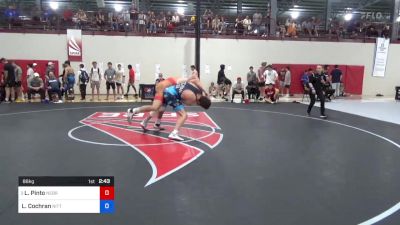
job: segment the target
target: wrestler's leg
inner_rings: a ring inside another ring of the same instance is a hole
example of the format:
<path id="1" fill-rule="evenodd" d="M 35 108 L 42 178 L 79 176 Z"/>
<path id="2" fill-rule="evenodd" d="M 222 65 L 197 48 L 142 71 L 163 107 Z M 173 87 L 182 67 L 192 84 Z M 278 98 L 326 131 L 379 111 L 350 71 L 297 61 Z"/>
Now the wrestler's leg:
<path id="1" fill-rule="evenodd" d="M 182 106 L 181 109 L 177 111 L 176 112 L 178 116 L 175 128 L 171 133 L 169 136 L 169 140 L 170 139 L 178 141 L 183 141 L 184 139 L 179 136 L 179 130 L 183 125 L 188 117 L 186 112 Z"/>

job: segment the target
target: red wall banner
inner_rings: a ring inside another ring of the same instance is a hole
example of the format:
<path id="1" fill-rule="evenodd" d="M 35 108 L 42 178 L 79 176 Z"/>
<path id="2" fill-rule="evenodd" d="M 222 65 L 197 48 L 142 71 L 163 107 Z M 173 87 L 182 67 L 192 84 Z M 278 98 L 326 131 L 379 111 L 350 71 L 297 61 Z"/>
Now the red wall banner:
<path id="1" fill-rule="evenodd" d="M 81 30 L 72 29 L 68 29 L 67 32 L 67 48 L 68 60 L 71 61 L 78 62 L 82 62 L 82 35 Z"/>
<path id="2" fill-rule="evenodd" d="M 343 81 L 345 88 L 345 93 L 357 95 L 362 95 L 363 84 L 364 72 L 364 66 L 344 65 L 339 65 L 339 69 L 341 69 L 343 73 Z M 315 69 L 318 64 L 273 64 L 273 67 L 277 70 L 278 74 L 281 69 L 287 66 L 289 66 L 291 70 L 291 94 L 303 94 L 303 88 L 301 82 L 301 77 L 304 73 L 304 71 L 310 68 Z M 330 71 L 334 69 L 334 65 L 330 65 Z"/>

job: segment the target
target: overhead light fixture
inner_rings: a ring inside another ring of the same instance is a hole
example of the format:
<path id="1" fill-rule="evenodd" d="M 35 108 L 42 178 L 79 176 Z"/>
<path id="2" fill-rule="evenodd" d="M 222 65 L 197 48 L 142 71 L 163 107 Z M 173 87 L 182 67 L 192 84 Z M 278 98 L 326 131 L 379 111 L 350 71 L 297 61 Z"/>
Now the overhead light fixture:
<path id="1" fill-rule="evenodd" d="M 289 14 L 291 14 L 291 18 L 293 19 L 297 19 L 300 15 L 300 12 L 298 11 L 293 11 Z"/>
<path id="2" fill-rule="evenodd" d="M 400 22 L 400 16 L 398 16 L 396 20 L 396 22 Z"/>
<path id="3" fill-rule="evenodd" d="M 350 11 L 348 14 L 347 12 L 344 16 L 344 20 L 346 21 L 350 21 L 353 17 L 353 15 Z"/>
<path id="4" fill-rule="evenodd" d="M 114 8 L 116 12 L 121 12 L 123 8 L 122 5 L 116 4 L 115 6 L 114 4 Z"/>
<path id="5" fill-rule="evenodd" d="M 178 8 L 177 9 L 177 13 L 181 15 L 184 15 L 185 11 L 184 8 L 180 7 Z"/>
<path id="6" fill-rule="evenodd" d="M 299 8 L 299 5 L 295 5 L 292 7 L 296 8 Z"/>
<path id="7" fill-rule="evenodd" d="M 59 7 L 59 3 L 57 2 L 50 2 L 49 5 L 52 10 L 57 10 Z"/>

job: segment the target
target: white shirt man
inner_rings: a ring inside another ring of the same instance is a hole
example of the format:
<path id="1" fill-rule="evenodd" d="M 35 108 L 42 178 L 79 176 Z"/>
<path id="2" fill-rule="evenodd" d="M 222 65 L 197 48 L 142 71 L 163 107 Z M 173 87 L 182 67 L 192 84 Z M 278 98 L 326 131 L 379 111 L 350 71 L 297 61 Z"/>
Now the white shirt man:
<path id="1" fill-rule="evenodd" d="M 273 71 L 272 67 L 268 66 L 266 72 L 265 70 L 264 75 L 266 79 L 266 85 L 271 84 L 275 85 L 276 83 L 277 78 L 278 80 L 278 74 L 274 69 Z"/>

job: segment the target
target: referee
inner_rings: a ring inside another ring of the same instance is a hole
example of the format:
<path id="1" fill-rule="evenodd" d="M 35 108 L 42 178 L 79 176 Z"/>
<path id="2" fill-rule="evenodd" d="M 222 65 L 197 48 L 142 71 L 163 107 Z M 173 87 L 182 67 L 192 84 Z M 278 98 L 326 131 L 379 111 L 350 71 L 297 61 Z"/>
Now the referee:
<path id="1" fill-rule="evenodd" d="M 320 100 L 320 114 L 321 112 L 320 118 L 325 119 L 328 117 L 325 114 L 325 97 L 323 91 L 323 86 L 326 82 L 323 67 L 320 65 L 318 65 L 314 74 L 309 75 L 309 81 L 308 85 L 310 89 L 309 93 L 310 97 L 310 104 L 309 104 L 307 112 L 308 116 L 310 116 L 311 111 L 315 103 L 316 99 L 316 94 Z"/>

